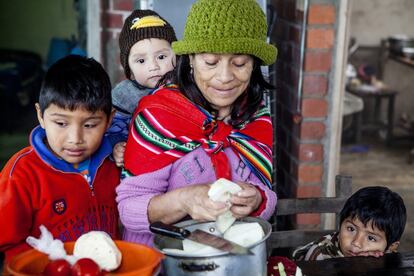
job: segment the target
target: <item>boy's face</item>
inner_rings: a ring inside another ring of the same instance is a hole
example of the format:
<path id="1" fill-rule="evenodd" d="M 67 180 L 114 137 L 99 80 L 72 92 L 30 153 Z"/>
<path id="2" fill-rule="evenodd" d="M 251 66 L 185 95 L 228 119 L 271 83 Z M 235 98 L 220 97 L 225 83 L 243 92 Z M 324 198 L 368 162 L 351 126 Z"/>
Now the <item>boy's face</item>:
<path id="1" fill-rule="evenodd" d="M 384 253 L 387 246 L 387 241 L 386 236 L 384 231 L 378 229 L 377 227 L 373 226 L 372 221 L 369 221 L 366 226 L 357 218 L 352 219 L 348 218 L 343 221 L 340 228 L 339 237 L 340 248 L 345 257 L 358 256 L 373 256 L 373 253 L 378 252 Z M 388 248 L 391 250 L 396 250 L 398 246 L 399 242 L 395 242 Z"/>
<path id="2" fill-rule="evenodd" d="M 175 55 L 171 48 L 170 42 L 162 39 L 152 38 L 150 39 L 144 39 L 137 42 L 131 47 L 128 59 L 128 64 L 132 72 L 133 77 L 139 84 L 149 88 L 155 88 L 158 82 L 165 74 L 173 69 L 175 65 Z"/>
<path id="3" fill-rule="evenodd" d="M 78 108 L 72 111 L 68 109 L 64 109 L 52 104 L 46 109 L 42 117 L 39 104 L 36 104 L 37 115 L 40 125 L 46 132 L 48 146 L 56 156 L 72 164 L 76 167 L 79 163 L 90 157 L 99 147 L 105 132 L 111 122 L 112 114 L 110 119 L 103 111 L 98 111 L 93 113 L 83 108 Z"/>

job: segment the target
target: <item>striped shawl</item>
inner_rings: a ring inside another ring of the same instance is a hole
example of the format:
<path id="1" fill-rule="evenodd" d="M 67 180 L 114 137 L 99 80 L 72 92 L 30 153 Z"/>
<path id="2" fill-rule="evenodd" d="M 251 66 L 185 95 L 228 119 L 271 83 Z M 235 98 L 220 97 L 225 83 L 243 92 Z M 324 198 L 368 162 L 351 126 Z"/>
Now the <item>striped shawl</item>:
<path id="1" fill-rule="evenodd" d="M 134 115 L 124 157 L 124 175 L 129 176 L 151 172 L 162 168 L 172 163 L 198 147 L 202 147 L 210 155 L 216 174 L 217 178 L 223 177 L 231 179 L 231 174 L 227 158 L 222 150 L 227 147 L 231 147 L 240 158 L 264 184 L 271 188 L 272 162 L 272 126 L 268 108 L 263 106 L 257 111 L 251 120 L 235 127 L 226 124 L 220 121 L 216 121 L 208 112 L 191 102 L 173 87 L 162 87 L 150 95 L 142 98 Z"/>

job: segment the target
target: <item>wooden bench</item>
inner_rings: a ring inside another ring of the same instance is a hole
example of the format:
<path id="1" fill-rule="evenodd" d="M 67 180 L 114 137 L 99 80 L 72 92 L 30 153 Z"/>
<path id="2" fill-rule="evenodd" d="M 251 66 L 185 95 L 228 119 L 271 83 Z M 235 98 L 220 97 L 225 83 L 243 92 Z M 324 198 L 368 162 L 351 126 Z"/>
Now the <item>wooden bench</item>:
<path id="1" fill-rule="evenodd" d="M 293 198 L 279 199 L 277 203 L 275 215 L 277 217 L 290 215 L 312 213 L 336 213 L 336 224 L 338 224 L 338 216 L 345 202 L 352 193 L 352 178 L 349 176 L 344 176 L 338 175 L 335 180 L 336 190 L 336 197 L 303 198 Z M 289 249 L 290 252 L 297 247 L 308 243 L 333 232 L 338 229 L 303 229 L 281 230 L 277 230 L 277 224 L 274 224 L 274 229 L 268 241 L 268 246 L 270 251 L 281 248 Z M 270 253 L 273 255 L 287 255 L 285 254 L 279 254 L 277 250 Z"/>

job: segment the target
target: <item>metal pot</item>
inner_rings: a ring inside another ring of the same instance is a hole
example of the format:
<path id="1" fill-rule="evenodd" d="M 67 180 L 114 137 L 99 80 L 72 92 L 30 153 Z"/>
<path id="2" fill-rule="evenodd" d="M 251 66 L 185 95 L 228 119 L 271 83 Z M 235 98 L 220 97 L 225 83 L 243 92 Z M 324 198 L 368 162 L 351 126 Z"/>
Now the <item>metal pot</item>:
<path id="1" fill-rule="evenodd" d="M 260 218 L 254 217 L 247 217 L 243 219 L 238 220 L 234 223 L 249 222 L 256 222 L 260 224 L 265 234 L 263 239 L 248 248 L 255 254 L 251 255 L 233 255 L 227 252 L 223 252 L 202 256 L 187 256 L 177 255 L 173 253 L 164 253 L 166 256 L 162 262 L 162 269 L 164 274 L 169 276 L 204 275 L 224 276 L 233 275 L 240 275 L 253 276 L 260 275 L 264 276 L 267 275 L 267 266 L 266 262 L 267 258 L 266 241 L 270 235 L 272 230 L 270 223 Z M 192 220 L 187 220 L 174 225 L 185 228 L 191 231 L 196 229 L 200 229 L 218 235 L 218 231 L 215 227 L 215 222 L 199 222 Z M 164 248 L 173 248 L 182 249 L 182 241 L 175 239 L 159 235 L 155 235 L 154 246 L 161 251 Z"/>
<path id="2" fill-rule="evenodd" d="M 410 48 L 414 47 L 414 39 L 404 35 L 396 35 L 388 38 L 389 46 L 390 51 L 394 54 L 397 55 L 402 55 L 404 54 L 403 51 L 404 48 Z"/>
<path id="3" fill-rule="evenodd" d="M 413 59 L 414 57 L 414 47 L 404 47 L 403 46 L 402 51 L 403 56 Z"/>

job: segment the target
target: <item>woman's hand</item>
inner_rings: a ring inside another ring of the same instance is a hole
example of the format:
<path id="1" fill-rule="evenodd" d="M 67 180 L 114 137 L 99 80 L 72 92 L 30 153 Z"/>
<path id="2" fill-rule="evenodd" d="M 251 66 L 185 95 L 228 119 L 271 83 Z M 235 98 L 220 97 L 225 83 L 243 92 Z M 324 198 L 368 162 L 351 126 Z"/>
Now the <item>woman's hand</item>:
<path id="1" fill-rule="evenodd" d="M 113 157 L 115 161 L 116 166 L 121 167 L 124 165 L 124 156 L 125 152 L 126 142 L 120 142 L 116 144 L 113 149 Z"/>
<path id="2" fill-rule="evenodd" d="M 255 186 L 250 184 L 241 182 L 242 183 L 237 183 L 243 190 L 231 196 L 230 201 L 232 204 L 231 210 L 233 214 L 236 218 L 242 218 L 247 216 L 258 208 L 262 201 L 261 193 L 257 189 Z"/>
<path id="3" fill-rule="evenodd" d="M 211 186 L 212 185 L 206 184 L 202 184 L 198 185 L 194 185 L 183 188 L 182 192 L 186 194 L 182 198 L 185 211 L 195 220 L 200 221 L 211 221 L 215 220 L 217 216 L 227 211 L 229 207 L 224 202 L 220 202 L 212 201 L 208 196 L 208 192 Z"/>

